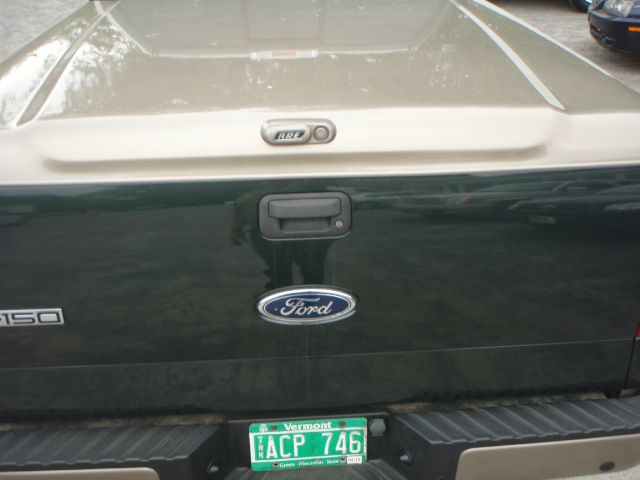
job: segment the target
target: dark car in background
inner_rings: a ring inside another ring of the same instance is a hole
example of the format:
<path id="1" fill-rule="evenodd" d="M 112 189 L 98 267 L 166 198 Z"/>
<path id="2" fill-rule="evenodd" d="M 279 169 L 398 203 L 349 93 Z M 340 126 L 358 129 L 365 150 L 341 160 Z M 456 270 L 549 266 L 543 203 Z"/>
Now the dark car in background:
<path id="1" fill-rule="evenodd" d="M 640 0 L 596 0 L 591 7 L 589 13 L 590 34 L 600 45 L 611 49 L 636 53 L 640 53 Z"/>

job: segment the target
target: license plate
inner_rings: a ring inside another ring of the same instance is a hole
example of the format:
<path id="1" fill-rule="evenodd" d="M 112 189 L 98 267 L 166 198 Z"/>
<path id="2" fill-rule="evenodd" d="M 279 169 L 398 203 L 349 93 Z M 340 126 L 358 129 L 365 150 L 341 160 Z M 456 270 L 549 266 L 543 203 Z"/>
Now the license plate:
<path id="1" fill-rule="evenodd" d="M 277 470 L 365 463 L 367 456 L 367 420 L 363 418 L 346 418 L 342 419 L 326 419 L 250 424 L 249 435 L 252 470 L 259 471 Z"/>
<path id="2" fill-rule="evenodd" d="M 543 224 L 550 225 L 556 224 L 556 220 L 555 217 L 550 216 L 536 215 L 533 215 L 529 216 L 529 223 Z"/>

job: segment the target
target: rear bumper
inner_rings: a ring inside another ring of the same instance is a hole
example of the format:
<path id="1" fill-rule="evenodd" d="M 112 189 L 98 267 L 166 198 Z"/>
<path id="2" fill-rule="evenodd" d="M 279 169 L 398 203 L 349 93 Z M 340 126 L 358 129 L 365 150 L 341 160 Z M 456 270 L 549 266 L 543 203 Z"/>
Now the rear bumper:
<path id="1" fill-rule="evenodd" d="M 518 480 L 560 477 L 624 470 L 640 463 L 640 396 L 624 399 L 598 400 L 431 411 L 418 413 L 371 412 L 363 415 L 370 420 L 383 419 L 387 430 L 376 436 L 369 433 L 368 446 L 369 462 L 363 465 L 269 473 L 269 478 L 293 478 L 302 479 L 325 478 L 460 480 L 501 479 Z M 66 478 L 73 480 L 133 480 L 247 479 L 262 478 L 264 473 L 250 471 L 248 447 L 248 429 L 251 419 L 209 423 L 201 419 L 191 419 L 192 424 L 175 426 L 149 425 L 119 427 L 12 430 L 0 432 L 0 480 L 43 480 Z"/>
<path id="2" fill-rule="evenodd" d="M 611 16 L 598 10 L 591 10 L 589 14 L 590 33 L 595 40 L 604 47 L 629 52 L 640 53 L 640 32 L 633 32 L 629 31 L 629 27 L 640 27 L 640 19 L 634 18 L 620 18 Z"/>

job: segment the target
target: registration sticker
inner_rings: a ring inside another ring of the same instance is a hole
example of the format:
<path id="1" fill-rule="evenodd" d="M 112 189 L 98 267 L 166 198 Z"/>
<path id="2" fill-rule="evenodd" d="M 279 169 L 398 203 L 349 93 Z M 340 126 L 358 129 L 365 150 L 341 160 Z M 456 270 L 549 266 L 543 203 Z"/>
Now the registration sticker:
<path id="1" fill-rule="evenodd" d="M 299 421 L 254 423 L 249 426 L 249 435 L 252 469 L 258 471 L 279 470 L 312 467 L 361 464 L 367 460 L 367 420 L 363 418 L 305 420 Z"/>

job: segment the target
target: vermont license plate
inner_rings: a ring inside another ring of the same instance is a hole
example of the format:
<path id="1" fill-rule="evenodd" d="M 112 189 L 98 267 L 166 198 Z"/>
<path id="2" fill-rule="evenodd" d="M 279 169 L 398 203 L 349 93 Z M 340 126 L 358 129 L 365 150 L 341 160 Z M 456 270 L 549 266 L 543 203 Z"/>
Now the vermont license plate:
<path id="1" fill-rule="evenodd" d="M 311 420 L 250 424 L 249 434 L 252 470 L 260 471 L 290 469 L 309 467 L 332 466 L 351 464 L 360 464 L 366 461 L 367 443 L 367 420 L 363 418 L 347 418 L 343 419 Z"/>

